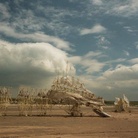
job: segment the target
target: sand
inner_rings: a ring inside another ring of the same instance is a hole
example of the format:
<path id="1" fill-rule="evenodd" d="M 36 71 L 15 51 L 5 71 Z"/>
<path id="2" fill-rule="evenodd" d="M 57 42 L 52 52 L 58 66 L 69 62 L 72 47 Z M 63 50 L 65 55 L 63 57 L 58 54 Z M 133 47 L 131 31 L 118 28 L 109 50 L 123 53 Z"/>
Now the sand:
<path id="1" fill-rule="evenodd" d="M 7 116 L 1 116 L 0 119 L 0 138 L 138 138 L 138 107 L 131 107 L 131 112 L 129 113 L 121 112 L 123 113 L 115 113 L 113 107 L 109 106 L 104 107 L 104 111 L 105 111 L 113 117 L 108 118 L 104 118 L 100 117 L 93 112 L 92 112 L 91 108 L 87 108 L 83 107 L 82 110 L 84 114 L 84 117 L 70 117 L 64 110 L 60 108 L 55 106 L 52 111 L 53 112 L 49 112 L 47 116 L 36 116 L 34 111 L 34 116 L 18 116 L 18 112 L 14 105 L 10 107 L 7 113 Z"/>

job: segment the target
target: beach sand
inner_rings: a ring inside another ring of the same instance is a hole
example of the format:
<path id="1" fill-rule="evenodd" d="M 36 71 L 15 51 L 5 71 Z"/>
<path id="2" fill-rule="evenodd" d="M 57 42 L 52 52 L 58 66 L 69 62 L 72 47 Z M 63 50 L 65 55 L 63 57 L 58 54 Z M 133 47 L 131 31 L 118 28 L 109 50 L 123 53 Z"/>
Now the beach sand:
<path id="1" fill-rule="evenodd" d="M 54 106 L 52 111 L 51 111 L 45 116 L 39 116 L 35 115 L 35 111 L 33 116 L 20 116 L 18 115 L 18 111 L 15 105 L 11 105 L 7 113 L 7 116 L 1 116 L 0 119 L 0 138 L 137 138 L 138 136 L 138 107 L 131 107 L 131 112 L 127 113 L 126 112 L 118 113 L 114 112 L 114 108 L 112 106 L 108 106 L 104 107 L 104 111 L 111 115 L 111 117 L 110 118 L 106 118 L 100 117 L 91 110 L 93 109 L 84 107 L 82 109 L 84 116 L 82 117 L 71 117 L 64 111 L 64 107 L 60 108 L 58 106 Z"/>

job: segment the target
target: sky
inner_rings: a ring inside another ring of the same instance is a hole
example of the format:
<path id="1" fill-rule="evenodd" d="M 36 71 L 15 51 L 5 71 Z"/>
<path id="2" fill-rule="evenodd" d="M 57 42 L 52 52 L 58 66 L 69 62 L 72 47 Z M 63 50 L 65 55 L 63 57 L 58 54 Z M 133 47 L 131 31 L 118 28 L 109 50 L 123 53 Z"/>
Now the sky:
<path id="1" fill-rule="evenodd" d="M 84 86 L 97 96 L 101 96 L 106 100 L 115 100 L 115 97 L 121 97 L 124 93 L 128 98 L 130 100 L 138 100 L 138 0 L 59 0 L 0 0 L 0 86 L 6 86 L 14 88 L 12 89 L 22 86 L 26 86 L 36 88 L 45 88 L 49 89 L 55 76 L 65 74 L 68 65 L 68 75 L 74 76 L 86 85 Z"/>

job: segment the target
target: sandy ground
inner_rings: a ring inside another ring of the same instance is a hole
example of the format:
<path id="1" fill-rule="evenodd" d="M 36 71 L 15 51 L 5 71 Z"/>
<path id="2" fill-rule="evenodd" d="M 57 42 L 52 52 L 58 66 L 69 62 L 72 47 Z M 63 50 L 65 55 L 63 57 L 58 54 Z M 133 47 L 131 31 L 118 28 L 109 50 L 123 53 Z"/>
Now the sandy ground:
<path id="1" fill-rule="evenodd" d="M 24 117 L 26 116 L 18 116 L 18 112 L 16 107 L 12 105 L 7 112 L 7 116 L 1 116 L 0 119 L 0 138 L 138 138 L 138 107 L 131 107 L 131 113 L 117 113 L 113 112 L 113 107 L 104 107 L 104 111 L 111 115 L 113 117 L 108 118 L 104 118 L 100 117 L 94 113 L 91 109 L 92 108 L 87 108 L 83 107 L 82 110 L 84 114 L 84 117 L 72 117 L 68 116 L 66 112 L 62 109 L 58 107 L 55 106 L 51 112 L 49 112 L 47 116 L 36 116 L 34 111 L 34 115 L 29 117 L 30 116 Z"/>

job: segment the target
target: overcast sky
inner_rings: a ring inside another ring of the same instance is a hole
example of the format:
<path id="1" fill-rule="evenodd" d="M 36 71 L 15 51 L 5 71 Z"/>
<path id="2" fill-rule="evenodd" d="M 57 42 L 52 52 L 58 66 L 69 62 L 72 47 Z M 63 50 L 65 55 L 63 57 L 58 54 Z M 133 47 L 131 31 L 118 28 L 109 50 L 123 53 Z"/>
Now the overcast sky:
<path id="1" fill-rule="evenodd" d="M 121 97 L 124 93 L 131 100 L 138 100 L 138 0 L 0 0 L 0 85 L 5 86 L 18 87 L 22 85 L 39 88 L 49 88 L 54 77 L 58 74 L 63 74 L 66 69 L 67 60 L 71 67 L 71 76 L 73 74 L 83 82 L 87 88 L 97 95 L 102 97 L 107 100 L 115 100 L 115 97 Z"/>

